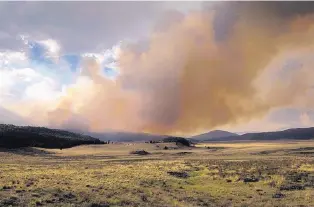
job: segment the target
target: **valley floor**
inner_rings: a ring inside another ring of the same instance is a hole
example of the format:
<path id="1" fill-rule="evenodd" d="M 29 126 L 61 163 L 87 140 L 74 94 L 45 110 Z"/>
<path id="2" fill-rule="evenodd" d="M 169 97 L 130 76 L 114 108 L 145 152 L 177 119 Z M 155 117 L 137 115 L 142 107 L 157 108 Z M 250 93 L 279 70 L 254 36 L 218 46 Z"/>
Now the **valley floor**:
<path id="1" fill-rule="evenodd" d="M 82 146 L 61 150 L 47 150 L 36 148 L 13 150 L 0 149 L 0 206 L 144 206 L 154 207 L 187 206 L 314 206 L 314 141 L 295 141 L 270 142 L 214 143 L 203 144 L 193 148 L 176 148 L 174 144 L 136 144 L 124 143 L 118 144 Z M 130 155 L 131 151 L 142 149 L 148 151 L 149 155 Z M 165 145 L 170 149 L 164 150 Z"/>

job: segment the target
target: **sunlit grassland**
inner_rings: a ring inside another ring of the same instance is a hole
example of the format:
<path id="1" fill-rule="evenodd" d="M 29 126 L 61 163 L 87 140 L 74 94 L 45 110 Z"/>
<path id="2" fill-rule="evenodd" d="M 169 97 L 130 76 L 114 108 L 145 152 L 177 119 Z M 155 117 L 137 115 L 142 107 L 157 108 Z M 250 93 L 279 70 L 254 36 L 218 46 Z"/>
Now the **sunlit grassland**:
<path id="1" fill-rule="evenodd" d="M 287 142 L 234 143 L 208 143 L 199 145 L 195 148 L 184 148 L 169 150 L 163 150 L 164 145 L 175 147 L 175 144 L 119 144 L 96 146 L 81 146 L 69 149 L 59 150 L 47 150 L 24 154 L 22 150 L 18 152 L 1 150 L 0 155 L 0 206 L 124 206 L 301 206 L 314 206 L 314 184 L 311 180 L 314 175 L 314 142 Z M 130 155 L 129 152 L 138 149 L 143 149 L 151 153 L 145 156 L 135 155 Z M 302 189 L 281 189 L 283 186 L 302 186 Z M 258 178 L 258 182 L 244 182 L 244 179 L 253 177 Z M 178 174 L 168 174 L 173 171 Z M 277 194 L 283 196 L 276 198 Z"/>

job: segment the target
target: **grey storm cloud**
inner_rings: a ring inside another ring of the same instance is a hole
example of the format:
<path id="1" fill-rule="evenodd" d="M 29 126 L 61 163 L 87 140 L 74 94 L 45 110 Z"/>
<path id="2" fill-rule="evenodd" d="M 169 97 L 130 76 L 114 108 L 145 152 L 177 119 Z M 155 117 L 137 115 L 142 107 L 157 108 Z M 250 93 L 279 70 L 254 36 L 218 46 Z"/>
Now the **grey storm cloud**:
<path id="1" fill-rule="evenodd" d="M 165 10 L 170 10 L 177 9 L 182 11 L 190 7 L 194 4 L 190 2 L 108 2 L 84 2 L 0 2 L 0 41 L 1 49 L 16 49 L 20 48 L 20 43 L 16 40 L 18 35 L 23 34 L 27 34 L 35 38 L 50 38 L 58 40 L 66 52 L 89 52 L 98 51 L 109 47 L 126 38 L 143 38 L 154 24 L 154 22 L 160 18 Z"/>
<path id="2" fill-rule="evenodd" d="M 153 29 L 164 29 L 168 24 L 174 24 L 182 19 L 182 12 L 191 9 L 216 10 L 214 25 L 216 38 L 218 41 L 226 39 L 236 21 L 240 13 L 255 13 L 262 12 L 267 14 L 271 17 L 284 20 L 295 16 L 314 12 L 314 2 L 305 2 L 294 1 L 290 2 L 0 2 L 0 41 L 1 49 L 19 49 L 23 43 L 16 41 L 19 34 L 28 34 L 36 38 L 52 38 L 58 40 L 66 52 L 82 52 L 100 50 L 110 47 L 117 42 L 126 38 L 142 39 Z M 162 22 L 159 24 L 155 25 L 155 22 Z"/>
<path id="3" fill-rule="evenodd" d="M 306 15 L 314 12 L 314 2 L 306 1 L 243 1 L 236 1 L 232 2 L 204 2 L 203 7 L 204 10 L 215 11 L 214 25 L 215 31 L 215 36 L 217 41 L 222 41 L 228 38 L 230 34 L 234 25 L 237 21 L 240 16 L 244 16 L 250 21 L 257 21 L 261 22 L 261 18 L 266 22 L 274 21 L 273 24 L 279 25 L 283 23 L 284 21 L 288 21 L 292 18 L 299 16 Z"/>

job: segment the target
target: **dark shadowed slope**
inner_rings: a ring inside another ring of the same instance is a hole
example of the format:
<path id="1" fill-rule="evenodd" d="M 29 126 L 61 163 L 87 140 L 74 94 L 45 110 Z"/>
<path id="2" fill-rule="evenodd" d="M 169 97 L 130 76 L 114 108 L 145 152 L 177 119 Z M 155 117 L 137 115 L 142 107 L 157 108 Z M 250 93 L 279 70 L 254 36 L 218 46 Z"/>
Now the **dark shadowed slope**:
<path id="1" fill-rule="evenodd" d="M 210 132 L 198 135 L 191 137 L 193 139 L 200 140 L 200 141 L 213 139 L 216 138 L 220 138 L 234 136 L 240 136 L 237 134 L 226 131 L 218 130 L 213 130 L 215 131 L 210 131 Z"/>
<path id="2" fill-rule="evenodd" d="M 303 140 L 314 139 L 314 127 L 310 127 L 312 128 L 294 128 L 281 131 L 267 132 L 253 133 L 249 133 L 242 135 L 216 138 L 205 140 L 203 141 L 239 141 L 244 140 L 242 141 L 249 140 L 257 141 L 268 140 L 273 140 L 288 139 Z"/>
<path id="3" fill-rule="evenodd" d="M 55 148 L 67 148 L 79 145 L 86 144 L 103 144 L 103 142 L 90 136 L 84 135 L 63 130 L 53 129 L 42 127 L 19 126 L 11 125 L 0 124 L 0 147 L 8 148 L 29 147 Z"/>

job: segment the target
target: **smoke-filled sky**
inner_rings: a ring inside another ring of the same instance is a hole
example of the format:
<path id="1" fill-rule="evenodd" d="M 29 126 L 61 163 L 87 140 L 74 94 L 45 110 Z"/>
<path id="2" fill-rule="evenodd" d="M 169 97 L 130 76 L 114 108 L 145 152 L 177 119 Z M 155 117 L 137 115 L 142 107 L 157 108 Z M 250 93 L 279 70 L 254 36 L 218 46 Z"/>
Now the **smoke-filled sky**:
<path id="1" fill-rule="evenodd" d="M 77 129 L 96 132 L 113 131 L 144 132 L 159 134 L 192 135 L 215 129 L 222 129 L 237 132 L 277 130 L 292 127 L 305 127 L 314 126 L 314 2 L 0 2 L 0 123 L 40 125 L 58 128 Z"/>

